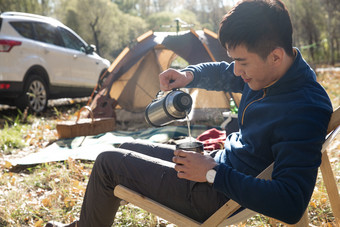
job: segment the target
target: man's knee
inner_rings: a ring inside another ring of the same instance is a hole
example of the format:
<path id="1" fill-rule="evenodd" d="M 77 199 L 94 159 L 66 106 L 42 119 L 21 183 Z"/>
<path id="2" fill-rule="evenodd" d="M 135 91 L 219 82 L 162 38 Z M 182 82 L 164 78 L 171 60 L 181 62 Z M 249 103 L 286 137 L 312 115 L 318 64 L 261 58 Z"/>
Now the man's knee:
<path id="1" fill-rule="evenodd" d="M 106 152 L 101 152 L 97 157 L 95 161 L 95 163 L 102 163 L 107 160 L 110 159 L 111 159 L 112 153 L 114 152 L 108 151 L 104 151 Z"/>
<path id="2" fill-rule="evenodd" d="M 114 166 L 116 162 L 117 164 L 121 162 L 121 161 L 128 152 L 118 148 L 115 149 L 111 151 L 109 151 L 101 152 L 97 157 L 94 165 L 107 166 Z"/>

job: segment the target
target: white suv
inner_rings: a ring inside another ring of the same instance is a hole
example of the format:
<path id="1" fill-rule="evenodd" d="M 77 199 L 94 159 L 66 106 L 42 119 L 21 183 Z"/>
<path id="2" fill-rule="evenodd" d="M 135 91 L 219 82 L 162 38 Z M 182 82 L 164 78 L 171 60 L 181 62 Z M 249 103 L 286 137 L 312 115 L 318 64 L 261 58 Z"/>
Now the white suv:
<path id="1" fill-rule="evenodd" d="M 58 21 L 52 18 L 32 14 L 13 12 L 5 12 L 0 15 L 0 103 L 3 104 L 15 105 L 22 109 L 28 106 L 33 112 L 41 112 L 46 108 L 48 99 L 52 98 L 71 97 L 82 97 L 89 96 L 98 82 L 101 82 L 99 78 L 104 76 L 106 71 L 110 64 L 108 60 L 101 58 L 95 51 L 95 47 L 89 45 L 73 31 Z"/>

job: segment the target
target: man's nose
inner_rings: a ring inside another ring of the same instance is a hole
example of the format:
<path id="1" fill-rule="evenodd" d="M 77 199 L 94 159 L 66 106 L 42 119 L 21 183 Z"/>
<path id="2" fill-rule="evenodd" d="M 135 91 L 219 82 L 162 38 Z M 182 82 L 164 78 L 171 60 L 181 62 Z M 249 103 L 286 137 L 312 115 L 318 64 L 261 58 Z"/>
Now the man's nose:
<path id="1" fill-rule="evenodd" d="M 237 76 L 241 76 L 243 72 L 242 67 L 241 69 L 240 62 L 239 64 L 236 60 L 234 63 L 234 74 Z"/>

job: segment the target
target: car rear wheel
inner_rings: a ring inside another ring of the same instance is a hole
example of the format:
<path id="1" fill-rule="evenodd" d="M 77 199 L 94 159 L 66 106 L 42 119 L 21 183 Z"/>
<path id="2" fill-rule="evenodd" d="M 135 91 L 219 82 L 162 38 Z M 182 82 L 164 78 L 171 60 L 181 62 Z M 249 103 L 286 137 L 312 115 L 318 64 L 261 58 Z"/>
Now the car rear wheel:
<path id="1" fill-rule="evenodd" d="M 25 109 L 23 108 L 29 107 L 30 110 L 37 113 L 41 112 L 45 110 L 47 106 L 48 97 L 48 93 L 47 86 L 44 80 L 40 77 L 36 75 L 31 75 L 28 80 L 24 87 L 24 89 L 23 93 L 19 99 L 18 100 L 18 107 L 21 109 Z"/>

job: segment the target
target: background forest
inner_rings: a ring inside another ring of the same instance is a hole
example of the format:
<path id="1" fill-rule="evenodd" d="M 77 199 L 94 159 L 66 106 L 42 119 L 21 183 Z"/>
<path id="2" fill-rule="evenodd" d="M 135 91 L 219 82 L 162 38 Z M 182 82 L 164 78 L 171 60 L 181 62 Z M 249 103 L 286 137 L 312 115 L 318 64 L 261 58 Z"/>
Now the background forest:
<path id="1" fill-rule="evenodd" d="M 32 13 L 53 17 L 59 20 L 74 30 L 90 44 L 95 44 L 99 54 L 112 62 L 122 49 L 131 43 L 136 38 L 148 30 L 159 31 L 176 31 L 176 18 L 182 19 L 181 30 L 185 30 L 191 27 L 197 30 L 205 27 L 217 33 L 219 23 L 223 15 L 238 1 L 235 0 L 131 0 L 0 0 L 0 12 L 11 11 L 16 11 Z M 340 61 L 340 0 L 283 0 L 291 15 L 294 28 L 294 45 L 302 51 L 304 56 L 312 65 L 321 64 L 334 64 Z"/>

